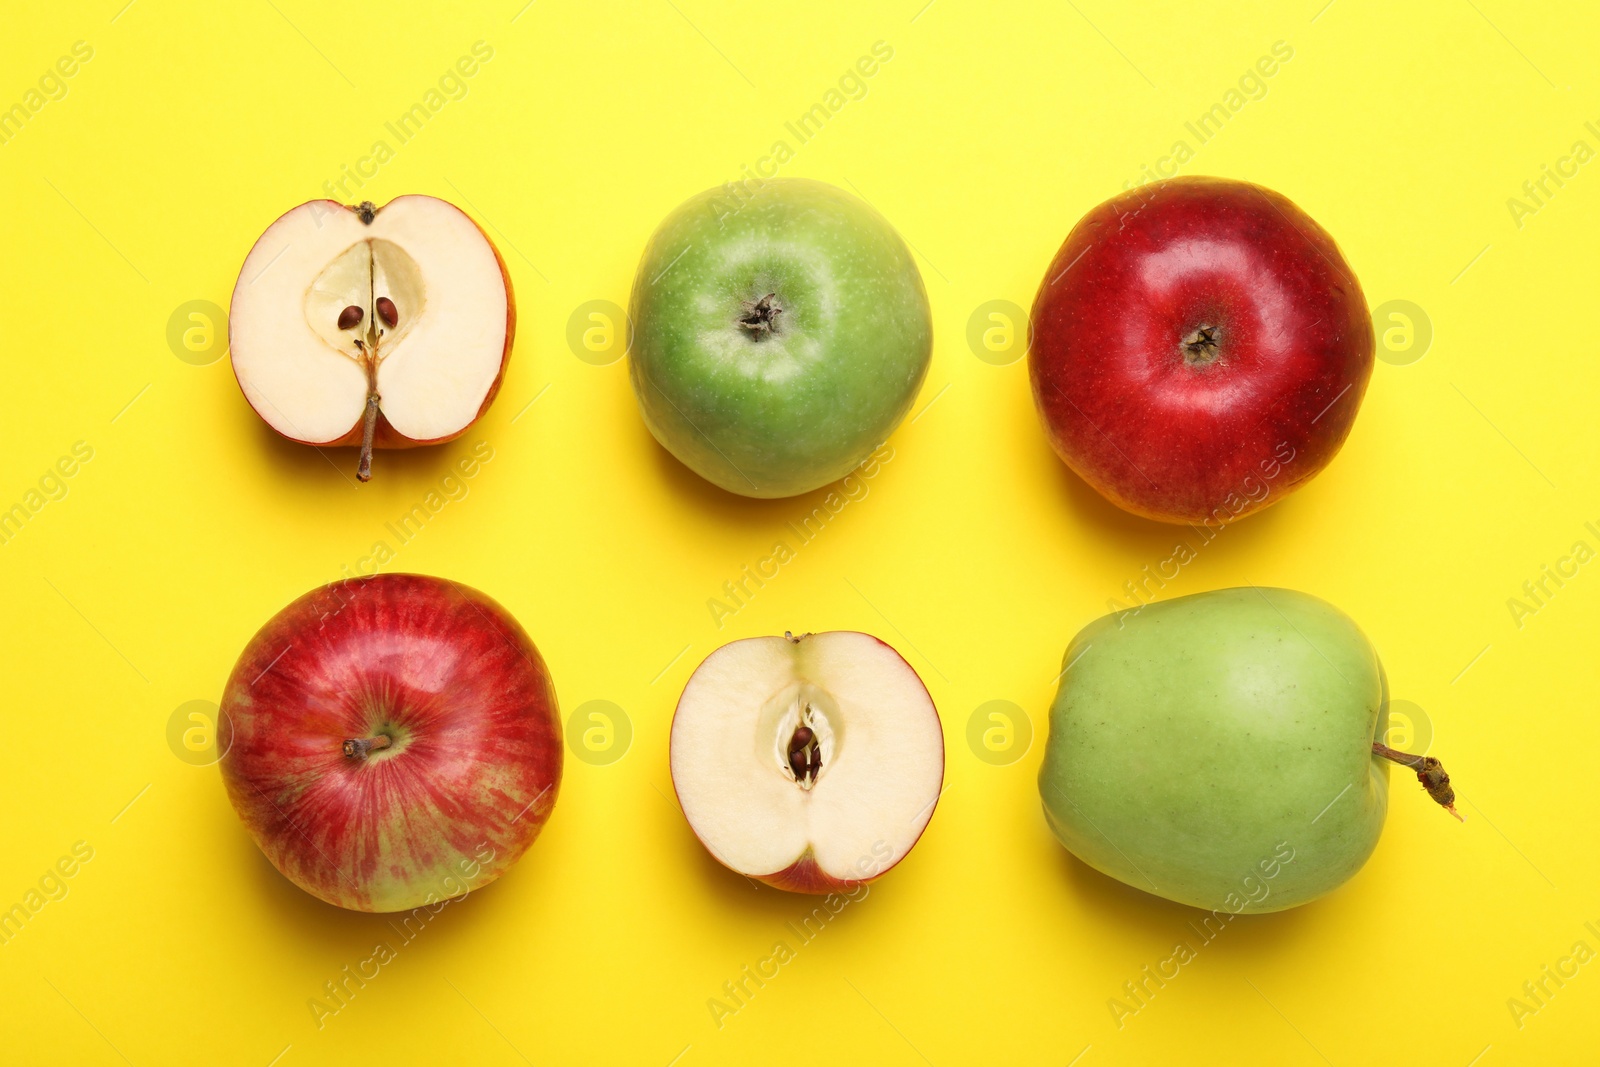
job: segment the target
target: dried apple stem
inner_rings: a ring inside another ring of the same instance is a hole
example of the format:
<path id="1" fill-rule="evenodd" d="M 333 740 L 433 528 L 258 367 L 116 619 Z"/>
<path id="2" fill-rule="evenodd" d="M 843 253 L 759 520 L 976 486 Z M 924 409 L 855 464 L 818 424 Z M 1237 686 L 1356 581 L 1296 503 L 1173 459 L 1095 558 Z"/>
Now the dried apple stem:
<path id="1" fill-rule="evenodd" d="M 369 481 L 371 476 L 371 463 L 374 439 L 379 409 L 379 397 L 375 391 L 369 391 L 366 403 L 363 425 L 363 438 L 357 472 L 358 481 L 365 482 Z"/>
<path id="2" fill-rule="evenodd" d="M 387 735 L 379 734 L 368 738 L 347 739 L 343 741 L 342 750 L 344 756 L 357 760 L 365 760 L 371 751 L 389 748 L 393 740 Z"/>
<path id="3" fill-rule="evenodd" d="M 1450 784 L 1450 777 L 1443 769 L 1441 761 L 1434 757 L 1405 753 L 1376 741 L 1371 745 L 1374 754 L 1405 766 L 1416 772 L 1419 781 L 1434 800 L 1460 821 L 1464 822 L 1465 818 L 1454 808 L 1455 794 Z"/>
<path id="4" fill-rule="evenodd" d="M 372 454 L 380 401 L 376 381 L 376 373 L 382 334 L 374 320 L 368 319 L 366 341 L 357 340 L 356 344 L 361 353 L 361 363 L 366 375 L 368 387 L 364 414 L 362 443 L 357 472 L 358 481 L 365 483 L 370 480 Z M 376 212 L 371 202 L 363 202 L 357 210 L 364 223 L 370 224 Z M 391 316 L 394 312 L 393 303 L 383 299 Z M 373 268 L 371 248 L 369 244 L 369 273 Z"/>

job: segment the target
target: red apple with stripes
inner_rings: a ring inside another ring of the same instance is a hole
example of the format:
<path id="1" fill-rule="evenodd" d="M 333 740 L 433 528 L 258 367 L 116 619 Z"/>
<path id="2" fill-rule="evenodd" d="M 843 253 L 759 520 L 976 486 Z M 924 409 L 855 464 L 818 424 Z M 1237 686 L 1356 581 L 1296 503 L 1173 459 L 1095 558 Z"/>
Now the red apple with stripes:
<path id="1" fill-rule="evenodd" d="M 527 850 L 552 812 L 562 772 L 562 733 L 556 697 L 546 665 L 525 631 L 501 605 L 476 590 L 433 576 L 387 574 L 333 583 L 302 596 L 269 620 L 247 645 L 228 680 L 219 717 L 220 768 L 232 804 L 265 856 L 292 882 L 329 904 L 370 913 L 401 911 L 458 897 L 497 879 Z"/>
<path id="2" fill-rule="evenodd" d="M 1132 189 L 1092 209 L 1073 229 L 1048 269 L 1033 304 L 1029 366 L 1035 400 L 1053 448 L 1074 472 L 1113 503 L 1144 517 L 1175 523 L 1222 525 L 1274 503 L 1321 471 L 1341 448 L 1354 422 L 1373 367 L 1375 336 L 1360 284 L 1331 236 L 1288 198 L 1256 184 L 1210 177 L 1182 177 Z"/>

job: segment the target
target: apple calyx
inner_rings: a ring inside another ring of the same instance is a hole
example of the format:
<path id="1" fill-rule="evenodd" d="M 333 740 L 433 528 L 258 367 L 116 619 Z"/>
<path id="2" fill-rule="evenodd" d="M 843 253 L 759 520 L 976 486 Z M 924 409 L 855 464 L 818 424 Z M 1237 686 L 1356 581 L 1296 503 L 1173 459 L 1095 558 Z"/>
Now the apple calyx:
<path id="1" fill-rule="evenodd" d="M 756 301 L 743 301 L 744 312 L 737 321 L 739 326 L 749 332 L 752 340 L 759 340 L 769 334 L 776 332 L 777 318 L 783 311 L 782 306 L 777 302 L 776 293 L 767 293 Z"/>
<path id="2" fill-rule="evenodd" d="M 1372 745 L 1372 753 L 1414 770 L 1418 779 L 1433 800 L 1439 804 L 1462 823 L 1466 820 L 1455 807 L 1455 793 L 1450 784 L 1450 777 L 1443 767 L 1441 761 L 1434 757 L 1409 754 L 1389 747 L 1375 740 Z"/>
<path id="3" fill-rule="evenodd" d="M 1215 362 L 1220 356 L 1219 334 L 1221 328 L 1211 325 L 1201 325 L 1186 335 L 1181 343 L 1186 365 L 1193 367 L 1203 367 Z"/>
<path id="4" fill-rule="evenodd" d="M 344 756 L 357 761 L 364 761 L 372 751 L 385 749 L 391 746 L 393 739 L 385 734 L 378 734 L 372 737 L 366 738 L 347 739 L 343 741 L 342 750 Z"/>

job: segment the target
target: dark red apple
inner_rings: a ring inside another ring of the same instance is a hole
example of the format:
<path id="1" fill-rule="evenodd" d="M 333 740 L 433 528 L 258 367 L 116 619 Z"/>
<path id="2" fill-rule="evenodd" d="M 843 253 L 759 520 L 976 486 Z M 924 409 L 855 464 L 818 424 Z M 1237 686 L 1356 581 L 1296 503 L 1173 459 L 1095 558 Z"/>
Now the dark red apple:
<path id="1" fill-rule="evenodd" d="M 441 578 L 407 574 L 388 574 L 333 583 L 298 598 L 266 624 L 245 648 L 227 684 L 219 718 L 220 767 L 231 801 L 262 851 L 286 877 L 315 896 L 340 907 L 375 912 L 406 910 L 459 896 L 498 878 L 525 852 L 552 812 L 562 771 L 562 736 L 555 692 L 537 647 L 504 608 L 480 592 Z"/>
<path id="2" fill-rule="evenodd" d="M 1136 514 L 1166 522 L 1224 524 L 1273 503 L 1326 467 L 1350 432 L 1373 367 L 1374 334 L 1361 286 L 1330 236 L 1294 204 L 1276 192 L 1243 181 L 1183 176 L 1130 190 L 1094 208 L 1075 226 L 1050 266 L 1034 301 L 1029 365 L 1034 397 L 1054 449 L 1070 467 L 1107 499 Z"/>

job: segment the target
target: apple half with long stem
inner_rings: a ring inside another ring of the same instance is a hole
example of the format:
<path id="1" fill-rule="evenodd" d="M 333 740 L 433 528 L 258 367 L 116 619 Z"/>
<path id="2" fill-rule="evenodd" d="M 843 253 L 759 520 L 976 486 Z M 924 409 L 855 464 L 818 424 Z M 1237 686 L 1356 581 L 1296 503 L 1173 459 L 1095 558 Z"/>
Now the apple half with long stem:
<path id="1" fill-rule="evenodd" d="M 385 574 L 333 583 L 298 598 L 266 623 L 244 649 L 225 688 L 218 728 L 221 773 L 231 801 L 264 855 L 292 882 L 330 904 L 373 913 L 406 910 L 462 895 L 497 879 L 526 851 L 552 812 L 562 771 L 562 733 L 554 688 L 538 650 L 512 615 L 486 595 L 446 579 L 408 574 Z"/>
<path id="2" fill-rule="evenodd" d="M 671 774 L 680 804 L 692 829 L 715 858 L 734 871 L 782 890 L 828 894 L 880 876 L 905 857 L 927 826 L 941 792 L 944 762 L 943 733 L 934 703 L 918 675 L 892 647 L 865 633 L 837 631 L 797 636 L 747 638 L 727 644 L 710 654 L 689 679 L 673 717 L 670 745 Z"/>
<path id="3" fill-rule="evenodd" d="M 497 393 L 514 338 L 515 306 L 509 276 L 493 243 L 469 217 L 448 202 L 427 195 L 406 195 L 379 208 L 368 202 L 348 207 L 329 200 L 308 201 L 284 214 L 259 238 L 244 262 L 230 303 L 229 338 L 233 369 L 248 403 L 269 426 L 291 441 L 318 446 L 360 446 L 357 477 L 369 480 L 373 449 L 438 444 L 459 436 L 483 414 Z"/>

